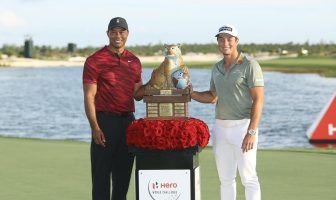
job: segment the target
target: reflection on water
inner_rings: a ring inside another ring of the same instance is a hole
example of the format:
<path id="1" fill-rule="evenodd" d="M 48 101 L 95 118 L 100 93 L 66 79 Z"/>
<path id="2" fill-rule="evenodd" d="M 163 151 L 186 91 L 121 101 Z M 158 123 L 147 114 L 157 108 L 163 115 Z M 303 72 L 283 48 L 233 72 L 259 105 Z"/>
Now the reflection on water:
<path id="1" fill-rule="evenodd" d="M 83 72 L 81 67 L 61 67 L 57 68 L 0 68 L 0 75 L 0 135 L 41 138 L 85 140 L 90 141 L 90 129 L 84 113 L 83 97 L 81 77 Z M 262 120 L 260 126 L 259 146 L 279 148 L 286 147 L 310 147 L 305 133 L 318 114 L 336 90 L 336 79 L 321 77 L 315 74 L 289 74 L 270 72 L 265 72 L 265 102 Z M 206 121 L 211 131 L 214 121 L 214 104 L 202 104 L 193 101 L 189 103 L 190 116 Z M 209 86 L 210 69 L 191 69 L 190 72 L 193 84 L 195 90 L 200 91 L 207 90 Z M 145 117 L 145 105 L 142 101 L 136 103 L 136 118 Z M 150 78 L 151 69 L 143 69 L 143 75 L 144 83 Z"/>

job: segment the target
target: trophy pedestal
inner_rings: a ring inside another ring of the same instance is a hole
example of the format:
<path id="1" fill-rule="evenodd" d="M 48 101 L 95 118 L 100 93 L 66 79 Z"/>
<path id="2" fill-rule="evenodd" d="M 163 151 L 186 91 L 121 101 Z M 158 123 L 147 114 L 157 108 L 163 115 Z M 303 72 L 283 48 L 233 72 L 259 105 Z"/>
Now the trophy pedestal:
<path id="1" fill-rule="evenodd" d="M 191 99 L 189 89 L 171 89 L 167 90 L 151 89 L 146 89 L 145 94 L 143 99 L 146 104 L 146 118 L 153 119 L 186 119 L 189 117 L 188 108 L 188 103 Z"/>
<path id="2" fill-rule="evenodd" d="M 170 199 L 193 200 L 201 200 L 200 183 L 199 154 L 198 147 L 193 147 L 182 150 L 169 150 L 165 151 L 138 149 L 133 149 L 133 152 L 136 156 L 135 183 L 136 181 L 136 200 L 161 199 Z"/>
<path id="3" fill-rule="evenodd" d="M 146 118 L 133 121 L 127 129 L 126 138 L 129 149 L 135 156 L 136 164 L 135 174 L 136 192 L 136 200 L 163 199 L 196 200 L 200 200 L 201 198 L 199 156 L 200 150 L 208 143 L 209 137 L 208 128 L 205 123 L 197 119 L 189 118 L 188 107 L 188 103 L 191 99 L 189 89 L 173 89 L 161 90 L 152 88 L 146 89 L 143 99 L 146 104 Z"/>

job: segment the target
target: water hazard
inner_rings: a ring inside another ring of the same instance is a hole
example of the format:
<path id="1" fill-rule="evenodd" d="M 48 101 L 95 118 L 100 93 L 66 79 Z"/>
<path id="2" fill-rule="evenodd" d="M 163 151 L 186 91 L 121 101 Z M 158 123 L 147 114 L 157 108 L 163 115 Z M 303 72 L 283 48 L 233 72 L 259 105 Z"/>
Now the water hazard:
<path id="1" fill-rule="evenodd" d="M 84 112 L 82 82 L 82 67 L 52 67 L 50 68 L 0 68 L 0 135 L 9 136 L 56 139 L 66 139 L 87 141 L 91 139 L 89 126 Z M 265 72 L 265 102 L 262 119 L 260 125 L 259 147 L 263 148 L 304 147 L 310 147 L 305 133 L 311 124 L 336 90 L 336 78 L 325 78 L 315 74 L 288 74 L 273 72 Z M 211 131 L 214 121 L 214 104 L 203 104 L 192 101 L 189 105 L 190 116 L 206 121 Z M 195 91 L 201 91 L 209 89 L 210 69 L 191 69 L 190 72 Z M 141 101 L 136 103 L 136 118 L 145 117 L 145 104 Z M 150 78 L 151 69 L 143 69 L 143 78 L 146 82 Z"/>

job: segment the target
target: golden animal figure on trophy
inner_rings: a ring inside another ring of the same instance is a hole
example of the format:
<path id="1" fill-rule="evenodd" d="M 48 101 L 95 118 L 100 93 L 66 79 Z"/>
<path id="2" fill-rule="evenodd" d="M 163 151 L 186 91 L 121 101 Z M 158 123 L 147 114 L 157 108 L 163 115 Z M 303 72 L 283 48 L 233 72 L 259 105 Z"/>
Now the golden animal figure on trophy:
<path id="1" fill-rule="evenodd" d="M 189 73 L 188 67 L 184 63 L 182 57 L 181 49 L 179 44 L 175 45 L 176 44 L 168 45 L 164 44 L 164 54 L 165 58 L 158 68 L 153 71 L 151 79 L 148 85 L 152 88 L 161 89 L 184 89 L 188 86 L 190 82 Z"/>

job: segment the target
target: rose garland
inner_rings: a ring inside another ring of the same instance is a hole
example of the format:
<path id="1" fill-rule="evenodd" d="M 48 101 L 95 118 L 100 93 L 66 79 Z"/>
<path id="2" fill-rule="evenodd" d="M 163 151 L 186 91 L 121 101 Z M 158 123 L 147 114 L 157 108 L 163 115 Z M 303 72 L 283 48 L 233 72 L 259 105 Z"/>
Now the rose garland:
<path id="1" fill-rule="evenodd" d="M 208 126 L 202 121 L 198 119 L 192 118 L 185 120 L 156 120 L 142 119 L 142 118 L 132 122 L 129 126 L 126 131 L 126 137 L 127 145 L 130 146 L 142 148 L 147 149 L 170 150 L 171 149 L 183 149 L 196 146 L 197 145 L 203 148 L 207 145 L 210 137 Z"/>

